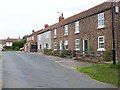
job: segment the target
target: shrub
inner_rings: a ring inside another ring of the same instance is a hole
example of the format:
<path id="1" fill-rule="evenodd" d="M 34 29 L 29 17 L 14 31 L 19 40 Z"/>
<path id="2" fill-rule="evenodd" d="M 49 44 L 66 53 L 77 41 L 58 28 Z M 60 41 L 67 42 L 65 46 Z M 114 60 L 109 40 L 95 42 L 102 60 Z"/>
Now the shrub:
<path id="1" fill-rule="evenodd" d="M 61 50 L 59 54 L 60 57 L 65 57 L 65 50 Z"/>
<path id="2" fill-rule="evenodd" d="M 18 41 L 14 41 L 12 45 L 13 49 L 14 51 L 16 47 L 20 48 L 24 47 L 25 40 L 22 40 Z"/>
<path id="3" fill-rule="evenodd" d="M 19 49 L 19 47 L 17 46 L 13 49 L 16 51 L 20 50 Z"/>
<path id="4" fill-rule="evenodd" d="M 44 49 L 44 54 L 48 55 L 52 55 L 53 54 L 53 50 L 51 49 L 44 48 L 43 51 Z"/>
<path id="5" fill-rule="evenodd" d="M 61 50 L 60 53 L 60 55 L 58 56 L 63 57 L 71 56 L 72 58 L 71 54 L 72 56 L 72 54 L 71 50 Z"/>
<path id="6" fill-rule="evenodd" d="M 112 59 L 112 50 L 106 50 L 103 54 L 103 60 L 107 61 L 111 61 Z"/>
<path id="7" fill-rule="evenodd" d="M 57 50 L 53 50 L 52 53 L 52 55 L 56 56 L 60 55 L 59 54 Z"/>

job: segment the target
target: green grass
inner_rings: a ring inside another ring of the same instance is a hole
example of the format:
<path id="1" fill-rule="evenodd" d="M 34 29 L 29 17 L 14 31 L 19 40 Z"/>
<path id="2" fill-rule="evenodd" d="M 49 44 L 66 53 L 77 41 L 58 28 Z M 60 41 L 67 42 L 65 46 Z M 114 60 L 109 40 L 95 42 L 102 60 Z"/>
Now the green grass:
<path id="1" fill-rule="evenodd" d="M 114 84 L 112 85 L 118 86 L 119 85 L 120 87 L 120 79 L 117 77 L 120 75 L 119 72 L 120 74 L 119 68 L 120 70 L 120 63 L 119 61 L 116 65 L 112 64 L 99 64 L 92 66 L 87 67 L 79 68 L 79 71 L 87 74 L 92 78 L 97 80 L 100 81 L 107 83 Z"/>

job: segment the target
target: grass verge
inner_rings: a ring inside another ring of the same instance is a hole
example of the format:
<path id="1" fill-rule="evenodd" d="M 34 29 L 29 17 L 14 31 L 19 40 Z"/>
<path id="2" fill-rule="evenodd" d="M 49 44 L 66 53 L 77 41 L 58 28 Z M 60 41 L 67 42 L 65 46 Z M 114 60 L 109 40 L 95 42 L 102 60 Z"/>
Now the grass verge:
<path id="1" fill-rule="evenodd" d="M 87 74 L 92 78 L 102 82 L 109 83 L 114 85 L 118 87 L 119 85 L 120 87 L 120 73 L 119 75 L 120 71 L 120 63 L 119 61 L 116 65 L 112 64 L 99 64 L 92 66 L 85 67 L 81 68 L 79 68 L 79 71 Z"/>

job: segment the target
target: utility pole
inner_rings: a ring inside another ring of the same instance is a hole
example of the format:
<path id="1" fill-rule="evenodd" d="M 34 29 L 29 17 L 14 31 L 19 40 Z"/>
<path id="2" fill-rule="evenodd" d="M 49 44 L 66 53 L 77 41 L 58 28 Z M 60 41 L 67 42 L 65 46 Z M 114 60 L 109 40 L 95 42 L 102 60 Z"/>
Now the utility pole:
<path id="1" fill-rule="evenodd" d="M 115 15 L 114 17 L 115 9 L 114 2 L 112 2 L 111 5 L 112 17 L 112 56 L 113 64 L 116 64 L 116 56 L 115 45 L 115 41 L 114 28 L 114 19 Z"/>

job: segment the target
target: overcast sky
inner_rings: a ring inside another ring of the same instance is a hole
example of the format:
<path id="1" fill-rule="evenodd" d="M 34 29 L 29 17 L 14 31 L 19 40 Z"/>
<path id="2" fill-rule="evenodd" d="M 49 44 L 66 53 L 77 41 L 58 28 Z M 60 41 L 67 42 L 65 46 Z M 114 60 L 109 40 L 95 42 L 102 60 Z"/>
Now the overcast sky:
<path id="1" fill-rule="evenodd" d="M 11 37 L 12 38 L 18 38 L 19 34 L 21 37 L 21 38 L 25 35 L 30 35 L 33 29 L 36 31 L 40 30 L 40 29 L 44 28 L 44 24 L 48 24 L 51 25 L 59 21 L 58 20 L 59 14 L 56 12 L 61 12 L 63 13 L 65 18 L 67 18 L 71 16 L 81 12 L 90 8 L 106 1 L 108 0 L 0 0 L 0 39 L 3 38 Z"/>

